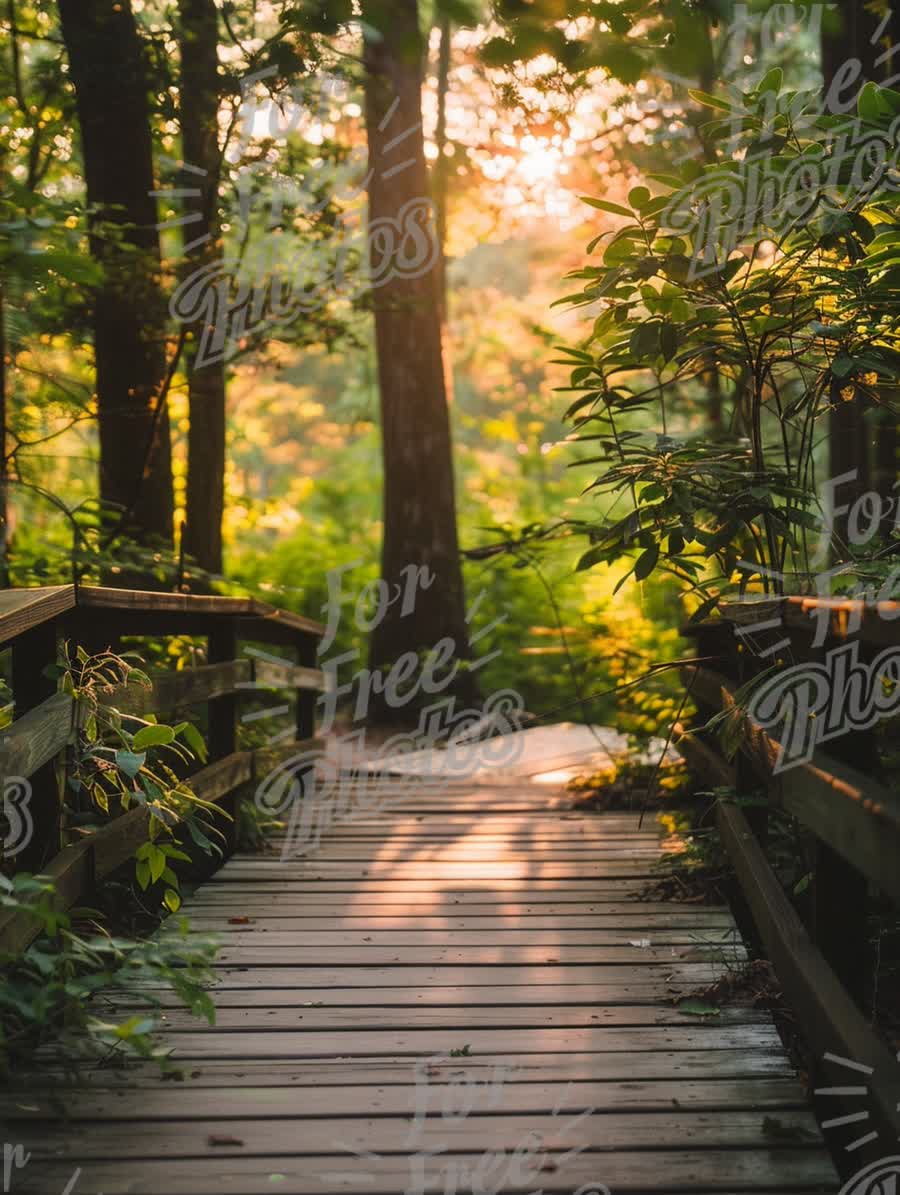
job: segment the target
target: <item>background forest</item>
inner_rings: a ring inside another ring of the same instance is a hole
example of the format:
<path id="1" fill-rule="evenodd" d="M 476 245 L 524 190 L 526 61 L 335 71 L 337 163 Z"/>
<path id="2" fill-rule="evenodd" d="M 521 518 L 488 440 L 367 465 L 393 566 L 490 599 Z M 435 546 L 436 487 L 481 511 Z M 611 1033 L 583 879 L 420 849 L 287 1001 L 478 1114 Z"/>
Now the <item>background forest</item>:
<path id="1" fill-rule="evenodd" d="M 891 353 L 814 335 L 801 349 L 786 329 L 776 293 L 784 280 L 800 281 L 772 255 L 772 232 L 751 220 L 739 265 L 726 246 L 724 286 L 762 288 L 756 309 L 699 293 L 676 261 L 688 251 L 659 226 L 662 198 L 704 170 L 739 168 L 754 137 L 769 153 L 804 154 L 817 134 L 819 96 L 839 65 L 836 48 L 861 56 L 834 95 L 854 111 L 868 78 L 890 83 L 891 18 L 879 5 L 734 4 L 727 0 L 415 5 L 298 2 L 9 1 L 3 14 L 1 418 L 5 585 L 102 581 L 254 593 L 315 616 L 325 600 L 325 570 L 358 562 L 354 585 L 376 577 L 383 530 L 382 400 L 412 443 L 426 443 L 433 412 L 408 404 L 409 394 L 436 389 L 419 363 L 404 384 L 380 362 L 373 317 L 376 292 L 361 265 L 367 169 L 393 142 L 375 144 L 365 56 L 418 39 L 415 76 L 442 255 L 440 307 L 460 538 L 469 602 L 484 588 L 472 626 L 486 625 L 502 610 L 487 687 L 515 685 L 535 713 L 589 714 L 584 697 L 674 655 L 676 593 L 688 592 L 687 614 L 732 585 L 747 585 L 738 560 L 756 561 L 756 580 L 794 569 L 797 531 L 815 529 L 816 466 L 828 469 L 828 418 L 853 435 L 838 438 L 852 455 L 860 435 L 873 464 L 892 483 Z M 873 239 L 862 202 L 816 242 L 853 264 Z M 198 272 L 219 282 L 214 332 L 223 342 L 206 362 L 204 321 L 213 319 L 190 284 Z M 789 321 L 805 329 L 822 311 L 793 301 Z M 593 721 L 613 720 L 611 698 L 594 698 Z M 729 141 L 714 120 L 737 119 L 738 137 Z M 779 464 L 765 456 L 769 440 L 786 447 Z M 747 440 L 752 440 L 754 492 L 748 492 Z M 818 112 L 804 134 L 795 111 Z M 891 106 L 865 114 L 876 128 Z M 611 472 L 576 466 L 604 460 Z"/>

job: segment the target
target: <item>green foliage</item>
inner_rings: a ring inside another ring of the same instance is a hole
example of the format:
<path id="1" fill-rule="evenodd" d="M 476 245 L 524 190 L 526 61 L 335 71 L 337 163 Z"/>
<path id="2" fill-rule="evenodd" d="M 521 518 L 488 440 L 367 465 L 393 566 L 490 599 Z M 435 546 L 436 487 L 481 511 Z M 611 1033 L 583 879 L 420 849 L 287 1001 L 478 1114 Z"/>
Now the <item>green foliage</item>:
<path id="1" fill-rule="evenodd" d="M 753 576 L 778 592 L 810 581 L 814 528 L 816 422 L 835 405 L 863 395 L 882 404 L 900 376 L 897 330 L 898 201 L 895 187 L 851 178 L 840 141 L 827 142 L 835 118 L 818 115 L 812 96 L 776 90 L 780 80 L 773 75 L 728 108 L 730 119 L 710 131 L 723 139 L 726 125 L 740 134 L 718 159 L 704 168 L 689 161 L 678 179 L 666 179 L 655 198 L 645 186 L 632 189 L 625 223 L 591 242 L 607 240 L 601 262 L 573 272 L 583 289 L 567 301 L 592 309 L 592 330 L 577 348 L 565 348 L 575 398 L 567 410 L 579 439 L 598 454 L 580 463 L 605 466 L 590 487 L 629 500 L 626 514 L 593 525 L 582 567 L 629 558 L 636 580 L 668 572 L 703 614 L 733 585 L 743 591 Z M 797 166 L 814 164 L 823 182 L 817 205 L 777 234 L 770 218 L 747 198 L 760 166 L 759 146 L 776 150 L 764 160 L 785 187 Z M 861 140 L 885 133 L 900 104 L 900 94 L 870 87 L 860 97 Z M 710 389 L 712 377 L 728 416 L 698 433 L 685 418 L 685 408 Z M 662 423 L 655 436 L 643 430 L 648 414 Z"/>
<path id="2" fill-rule="evenodd" d="M 63 833 L 90 835 L 109 819 L 141 806 L 148 811 L 148 839 L 136 852 L 136 880 L 142 892 L 161 881 L 164 886 L 161 897 L 166 908 L 175 912 L 180 904 L 178 877 L 173 864 L 191 859 L 175 842 L 176 832 L 185 826 L 195 843 L 207 851 L 220 853 L 224 835 L 215 822 L 226 815 L 218 806 L 200 799 L 180 774 L 196 759 L 206 761 L 206 746 L 195 725 L 185 720 L 173 726 L 159 723 L 154 715 L 143 717 L 121 712 L 114 703 L 116 695 L 132 685 L 150 688 L 150 677 L 134 663 L 135 656 L 121 656 L 109 651 L 90 656 L 81 646 L 73 652 L 68 642 L 63 648 L 63 658 L 57 668 L 61 690 L 71 694 L 76 702 L 75 736 L 59 771 L 64 784 Z"/>
<path id="3" fill-rule="evenodd" d="M 214 1024 L 214 1008 L 205 988 L 211 984 L 215 946 L 211 940 L 188 934 L 187 923 L 182 923 L 178 934 L 141 941 L 115 937 L 91 922 L 94 915 L 85 909 L 66 915 L 55 910 L 53 884 L 41 877 L 21 872 L 10 878 L 0 875 L 0 908 L 6 913 L 30 915 L 42 934 L 23 954 L 0 954 L 4 977 L 0 987 L 0 1074 L 27 1063 L 37 1046 L 54 1044 L 64 1065 L 71 1066 L 121 1055 L 155 1060 L 167 1068 L 165 1053 L 153 1041 L 162 991 L 171 990 L 191 1012 Z M 118 1002 L 126 991 L 146 1005 L 147 1011 L 122 1017 Z"/>
<path id="4" fill-rule="evenodd" d="M 264 851 L 273 835 L 284 830 L 287 824 L 273 818 L 260 808 L 252 797 L 238 798 L 236 810 L 236 829 L 235 838 L 237 851 L 245 853 L 260 853 Z"/>

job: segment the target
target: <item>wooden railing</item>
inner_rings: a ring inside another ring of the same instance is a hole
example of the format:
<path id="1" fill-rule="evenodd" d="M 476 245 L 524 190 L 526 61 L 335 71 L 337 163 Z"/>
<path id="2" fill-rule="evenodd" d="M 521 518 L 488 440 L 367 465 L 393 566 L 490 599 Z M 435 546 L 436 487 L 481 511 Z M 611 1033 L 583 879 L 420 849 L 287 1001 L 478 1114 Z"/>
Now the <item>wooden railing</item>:
<path id="1" fill-rule="evenodd" d="M 124 713 L 189 713 L 202 703 L 207 705 L 208 765 L 187 778 L 193 792 L 204 800 L 220 804 L 227 813 L 226 852 L 233 847 L 235 793 L 265 775 L 278 762 L 313 745 L 316 693 L 324 688 L 324 674 L 315 667 L 318 641 L 325 630 L 320 624 L 249 598 L 147 592 L 68 585 L 0 592 L 0 649 L 11 648 L 15 720 L 0 736 L 0 783 L 19 776 L 31 784 L 29 811 L 35 827 L 29 844 L 15 857 L 15 869 L 37 872 L 55 882 L 57 906 L 63 910 L 82 900 L 96 884 L 127 862 L 147 836 L 149 814 L 143 806 L 130 809 L 97 831 L 59 850 L 60 804 L 54 762 L 72 740 L 77 713 L 75 699 L 59 691 L 47 668 L 57 661 L 61 639 L 92 653 L 117 648 L 122 637 L 189 635 L 207 639 L 206 663 L 198 667 L 152 673 L 153 689 L 130 685 L 103 698 Z M 240 696 L 267 690 L 294 690 L 291 712 L 295 721 L 290 741 L 252 751 L 236 749 Z M 34 916 L 0 913 L 0 950 L 21 950 L 38 933 Z M 239 657 L 239 642 L 274 644 L 289 649 L 292 658 L 253 653 Z"/>
<path id="2" fill-rule="evenodd" d="M 900 793 L 880 780 L 872 730 L 852 730 L 828 742 L 806 762 L 776 767 L 782 744 L 743 711 L 739 752 L 731 763 L 721 752 L 718 734 L 678 726 L 678 747 L 691 766 L 713 784 L 734 790 L 737 800 L 720 800 L 715 809 L 720 836 L 734 868 L 742 897 L 810 1048 L 822 1064 L 817 1079 L 821 1086 L 847 1089 L 843 1097 L 836 1090 L 822 1096 L 822 1116 L 839 1119 L 839 1112 L 858 1118 L 859 1131 L 844 1129 L 847 1141 L 872 1136 L 852 1155 L 858 1159 L 883 1156 L 900 1132 L 900 1069 L 894 1055 L 871 1026 L 871 1009 L 863 1007 L 870 911 L 877 895 L 900 906 Z M 804 662 L 822 665 L 829 649 L 857 641 L 860 661 L 868 662 L 890 644 L 900 648 L 900 604 L 790 598 L 732 603 L 723 608 L 723 617 L 684 630 L 694 639 L 700 664 L 683 669 L 683 680 L 698 711 L 697 728 L 714 713 L 735 706 L 735 690 L 774 664 L 784 669 Z M 803 920 L 767 860 L 769 818 L 776 809 L 799 822 L 811 839 L 812 867 Z M 850 1098 L 853 1089 L 869 1091 L 869 1101 Z"/>

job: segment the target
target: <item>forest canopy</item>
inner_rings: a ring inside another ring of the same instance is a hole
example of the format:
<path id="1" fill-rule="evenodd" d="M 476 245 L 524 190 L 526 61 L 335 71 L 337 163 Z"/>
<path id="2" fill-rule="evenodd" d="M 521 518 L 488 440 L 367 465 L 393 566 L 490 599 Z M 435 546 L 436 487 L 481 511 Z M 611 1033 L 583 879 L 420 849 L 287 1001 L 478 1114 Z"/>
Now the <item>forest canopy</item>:
<path id="1" fill-rule="evenodd" d="M 385 618 L 368 648 L 376 663 L 451 636 L 469 658 L 468 640 L 502 611 L 485 676 L 520 687 L 529 706 L 586 715 L 585 699 L 675 652 L 674 608 L 702 618 L 729 592 L 815 590 L 889 586 L 895 499 L 895 124 L 900 108 L 890 65 L 895 19 L 883 5 L 697 2 L 331 3 L 120 0 L 11 1 L 3 14 L 0 249 L 3 584 L 21 586 L 69 581 L 259 594 L 315 616 L 327 598 L 327 569 L 351 569 L 358 590 L 380 575 L 392 586 L 411 562 L 435 571 L 442 583 L 423 593 L 414 622 Z M 859 498 L 879 507 L 863 528 L 848 522 Z M 856 470 L 827 512 L 823 484 Z M 363 647 L 360 630 L 346 626 L 341 645 Z M 631 714 L 635 727 L 656 725 L 647 710 Z"/>

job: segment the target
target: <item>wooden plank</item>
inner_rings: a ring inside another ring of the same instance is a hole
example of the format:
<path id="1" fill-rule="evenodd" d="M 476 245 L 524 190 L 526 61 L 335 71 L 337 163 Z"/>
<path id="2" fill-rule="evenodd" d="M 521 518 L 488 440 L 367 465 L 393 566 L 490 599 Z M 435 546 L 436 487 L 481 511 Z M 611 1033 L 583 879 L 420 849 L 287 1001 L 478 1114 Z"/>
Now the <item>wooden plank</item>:
<path id="1" fill-rule="evenodd" d="M 573 906 L 549 906 L 549 912 L 523 914 L 507 912 L 500 916 L 480 914 L 462 917 L 430 917 L 428 910 L 412 908 L 402 916 L 389 916 L 377 905 L 358 915 L 318 917 L 299 909 L 261 908 L 249 916 L 250 922 L 237 924 L 232 913 L 226 921 L 214 904 L 210 910 L 198 913 L 196 903 L 190 903 L 191 927 L 198 929 L 218 928 L 223 933 L 279 930 L 293 932 L 303 931 L 332 933 L 354 930 L 381 933 L 385 931 L 426 931 L 448 933 L 515 929 L 521 932 L 580 929 L 602 931 L 612 929 L 631 931 L 635 929 L 697 930 L 734 928 L 734 923 L 728 911 L 710 912 L 703 906 L 688 906 L 683 910 L 649 912 L 636 902 L 601 913 L 589 911 L 591 906 L 574 906 L 574 912 L 566 911 Z"/>
<path id="2" fill-rule="evenodd" d="M 0 642 L 7 642 L 27 631 L 54 619 L 75 606 L 75 591 L 72 585 L 55 586 L 20 589 L 7 589 L 0 592 Z"/>
<path id="3" fill-rule="evenodd" d="M 51 671 L 57 662 L 58 646 L 57 623 L 43 622 L 24 631 L 13 640 L 11 652 L 11 682 L 16 714 L 21 718 L 56 695 L 57 682 Z M 28 781 L 29 786 L 28 815 L 31 825 L 30 839 L 23 844 L 15 861 L 15 868 L 36 873 L 58 851 L 61 840 L 60 828 L 61 810 L 55 766 L 49 759 L 40 766 L 30 770 Z M 12 790 L 20 792 L 24 786 L 14 773 L 5 773 L 12 781 Z M 49 727 L 51 737 L 60 731 L 65 722 Z M 21 730 L 13 730 L 13 735 L 21 735 Z M 19 738 L 20 748 L 27 746 Z"/>
<path id="4" fill-rule="evenodd" d="M 479 1003 L 481 992 L 497 985 L 531 987 L 537 992 L 549 985 L 579 986 L 596 984 L 598 988 L 609 984 L 672 979 L 692 983 L 694 987 L 706 986 L 722 976 L 726 969 L 724 964 L 706 959 L 683 961 L 667 958 L 665 962 L 644 959 L 645 950 L 629 964 L 598 964 L 591 967 L 548 964 L 491 967 L 483 969 L 440 966 L 317 966 L 313 968 L 294 965 L 264 967 L 220 966 L 215 971 L 215 993 L 228 989 L 245 992 L 257 988 L 300 992 L 305 989 L 354 988 L 370 993 L 365 998 L 369 1003 L 378 998 L 371 995 L 373 989 L 401 987 L 414 990 L 459 988 L 467 990 L 473 1004 Z M 147 991 L 155 986 L 147 982 Z"/>
<path id="5" fill-rule="evenodd" d="M 618 846 L 610 843 L 590 844 L 546 843 L 515 847 L 510 843 L 501 852 L 493 842 L 480 845 L 476 841 L 461 840 L 450 844 L 404 844 L 376 842 L 368 844 L 329 844 L 316 848 L 311 858 L 316 862 L 370 863 L 377 860 L 391 865 L 437 860 L 448 864 L 456 861 L 473 862 L 480 860 L 493 863 L 501 854 L 504 864 L 524 864 L 533 859 L 540 862 L 555 861 L 589 865 L 618 860 L 657 860 L 662 850 L 658 843 Z M 282 860 L 279 854 L 258 855 L 241 853 L 234 856 L 235 862 L 256 863 Z M 668 853 L 663 847 L 663 853 L 678 854 L 682 845 L 679 841 Z"/>
<path id="6" fill-rule="evenodd" d="M 12 1124 L 54 1119 L 63 1101 L 69 1108 L 69 1119 L 85 1126 L 96 1120 L 126 1124 L 134 1121 L 191 1122 L 231 1118 L 260 1119 L 296 1116 L 301 1105 L 305 1116 L 323 1120 L 340 1116 L 410 1116 L 415 1112 L 419 1091 L 411 1075 L 407 1084 L 393 1083 L 378 1087 L 310 1084 L 316 1099 L 303 1107 L 304 1088 L 295 1086 L 205 1088 L 203 1098 L 199 1100 L 195 1086 L 169 1082 L 165 1089 L 142 1086 L 77 1087 L 67 1090 L 63 1085 L 21 1094 L 0 1092 L 0 1116 Z M 735 1079 L 572 1082 L 563 1092 L 567 1105 L 577 1109 L 592 1107 L 601 1112 L 671 1111 L 675 1107 L 708 1111 L 769 1110 L 807 1107 L 804 1093 L 794 1078 L 763 1078 Z M 516 1082 L 516 1069 L 508 1070 L 492 1109 L 499 1114 L 552 1112 L 561 1096 L 558 1084 L 545 1082 Z M 447 1083 L 429 1076 L 435 1086 L 434 1107 L 441 1109 Z"/>
<path id="7" fill-rule="evenodd" d="M 470 1054 L 525 1053 L 637 1052 L 659 1050 L 774 1049 L 781 1042 L 773 1025 L 761 1023 L 723 1027 L 692 1024 L 688 1025 L 599 1028 L 490 1029 L 434 1030 L 353 1031 L 303 1032 L 290 1031 L 250 1032 L 195 1031 L 168 1035 L 161 1040 L 172 1049 L 175 1060 L 235 1059 L 296 1059 L 348 1055 L 372 1057 L 405 1055 L 423 1057 L 469 1047 Z"/>
<path id="8" fill-rule="evenodd" d="M 216 966 L 276 967 L 302 964 L 309 967 L 344 966 L 459 966 L 483 969 L 500 966 L 556 964 L 561 965 L 633 965 L 638 955 L 642 961 L 658 963 L 684 961 L 721 960 L 738 965 L 748 957 L 744 945 L 732 942 L 720 944 L 693 943 L 688 946 L 664 946 L 645 948 L 626 946 L 577 946 L 556 944 L 545 946 L 487 946 L 457 947 L 449 945 L 428 947 L 372 945 L 363 957 L 358 946 L 347 947 L 319 945 L 312 947 L 269 946 L 263 938 L 251 938 L 245 946 L 230 937 L 218 952 Z"/>
<path id="9" fill-rule="evenodd" d="M 261 626 L 264 637 L 277 627 L 290 632 L 294 641 L 307 636 L 318 639 L 324 635 L 325 627 L 322 623 L 291 611 L 280 609 L 258 600 L 254 599 L 254 614 Z"/>
<path id="10" fill-rule="evenodd" d="M 258 612 L 254 599 L 242 597 L 160 591 L 148 591 L 81 585 L 77 595 L 77 606 L 84 609 L 101 610 L 124 610 L 136 614 L 160 612 L 222 616 L 253 615 Z M 134 633 L 141 633 L 137 628 Z"/>
<path id="11" fill-rule="evenodd" d="M 821 639 L 844 641 L 850 638 L 858 638 L 861 642 L 877 647 L 895 646 L 900 640 L 900 601 L 867 602 L 855 599 L 791 596 L 786 598 L 751 600 L 725 603 L 722 607 L 723 619 L 746 628 L 762 621 L 779 619 L 783 628 Z"/>
<path id="12" fill-rule="evenodd" d="M 490 1082 L 500 1068 L 513 1071 L 517 1084 L 625 1081 L 657 1082 L 678 1077 L 678 1081 L 707 1080 L 727 1081 L 752 1078 L 796 1078 L 794 1070 L 780 1044 L 773 1048 L 745 1049 L 652 1050 L 636 1052 L 599 1052 L 557 1055 L 542 1053 L 508 1055 L 490 1054 L 469 1057 L 427 1056 L 430 1082 L 456 1081 Z M 289 1059 L 213 1058 L 182 1068 L 177 1085 L 161 1075 L 158 1065 L 135 1062 L 114 1069 L 111 1064 L 82 1072 L 80 1083 L 105 1089 L 112 1084 L 166 1092 L 182 1090 L 198 1093 L 246 1087 L 316 1087 L 333 1084 L 345 1087 L 408 1085 L 415 1080 L 416 1060 L 409 1057 L 367 1058 L 346 1057 Z M 71 1083 L 71 1076 L 47 1066 L 36 1075 L 18 1074 L 17 1084 L 26 1103 L 30 1092 L 55 1079 L 54 1086 Z"/>
<path id="13" fill-rule="evenodd" d="M 339 879 L 312 878 L 301 880 L 284 878 L 276 891 L 271 882 L 278 879 L 278 873 L 273 869 L 271 875 L 260 878 L 233 876 L 224 867 L 216 876 L 216 883 L 204 886 L 204 893 L 215 898 L 231 893 L 233 898 L 255 897 L 268 899 L 277 891 L 280 902 L 288 898 L 309 898 L 309 902 L 333 903 L 335 894 L 365 900 L 375 897 L 382 903 L 407 903 L 411 900 L 420 900 L 425 904 L 426 895 L 435 903 L 440 902 L 494 899 L 500 901 L 527 897 L 530 901 L 603 900 L 637 899 L 649 880 L 659 875 L 618 878 L 607 876 L 562 882 L 546 879 L 529 880 L 525 885 L 519 879 L 498 879 L 471 883 L 468 887 L 456 880 L 445 881 L 439 888 L 422 880 L 397 880 L 388 876 L 381 879 L 355 879 L 351 876 Z"/>
<path id="14" fill-rule="evenodd" d="M 533 882 L 565 879 L 589 883 L 599 877 L 634 878 L 649 878 L 661 874 L 652 861 L 603 860 L 583 864 L 545 863 L 536 862 L 532 864 L 500 861 L 442 863 L 438 862 L 374 861 L 356 866 L 338 861 L 332 862 L 314 857 L 308 860 L 292 860 L 297 878 L 341 879 L 356 880 L 389 876 L 394 883 L 401 881 L 491 880 L 512 882 L 525 889 Z M 220 876 L 221 882 L 233 882 L 252 879 L 280 883 L 285 879 L 281 858 L 258 859 L 234 858 Z"/>
<path id="15" fill-rule="evenodd" d="M 683 1192 L 726 1193 L 749 1190 L 759 1195 L 786 1195 L 790 1192 L 836 1192 L 839 1186 L 825 1151 L 796 1148 L 773 1149 L 769 1143 L 757 1150 L 664 1150 L 561 1154 L 553 1158 L 554 1170 L 547 1163 L 546 1155 L 539 1155 L 544 1168 L 523 1173 L 524 1183 L 504 1183 L 503 1192 L 542 1190 L 547 1195 L 570 1195 L 580 1188 L 583 1195 L 598 1191 L 598 1180 L 616 1195 Z M 359 1195 L 361 1170 L 368 1176 L 364 1189 L 374 1195 L 393 1195 L 410 1189 L 411 1173 L 408 1159 L 390 1155 L 372 1158 L 354 1166 L 352 1155 L 346 1153 L 310 1159 L 287 1154 L 267 1156 L 264 1163 L 251 1157 L 146 1160 L 137 1169 L 132 1161 L 91 1163 L 80 1175 L 78 1195 L 255 1195 L 270 1188 L 270 1175 L 276 1175 L 279 1195 L 329 1195 L 340 1190 Z M 72 1177 L 72 1167 L 65 1163 L 37 1165 L 24 1172 L 19 1190 L 25 1195 L 62 1191 Z M 447 1162 L 439 1158 L 429 1166 L 429 1191 L 444 1190 Z M 454 1154 L 457 1167 L 464 1166 L 471 1175 L 484 1160 L 484 1154 Z"/>
<path id="16" fill-rule="evenodd" d="M 0 733 L 0 778 L 29 777 L 63 750 L 74 734 L 74 699 L 68 694 L 56 693 L 16 719 L 9 728 Z"/>
<path id="17" fill-rule="evenodd" d="M 467 1117 L 435 1115 L 421 1118 L 411 1134 L 410 1117 L 334 1117 L 327 1125 L 329 1147 L 345 1151 L 344 1164 L 349 1164 L 357 1153 L 402 1154 L 416 1150 L 444 1152 L 514 1150 L 533 1133 L 539 1139 L 541 1150 L 596 1149 L 634 1149 L 650 1139 L 656 1149 L 778 1149 L 764 1133 L 760 1114 L 743 1110 L 610 1112 L 590 1114 L 591 1106 L 573 1104 L 566 1093 L 556 1093 L 561 1103 L 558 1116 L 541 1110 L 525 1115 L 494 1112 Z M 292 1156 L 308 1158 L 312 1166 L 323 1151 L 323 1124 L 317 1116 L 304 1117 L 296 1107 L 292 1115 L 275 1120 L 239 1118 L 224 1120 L 173 1121 L 165 1126 L 165 1150 L 160 1147 L 158 1121 L 131 1120 L 124 1135 L 118 1123 L 95 1122 L 88 1134 L 80 1124 L 55 1128 L 50 1140 L 42 1123 L 22 1123 L 19 1137 L 35 1161 L 64 1154 L 71 1161 L 134 1159 L 165 1156 L 171 1158 L 265 1157 L 282 1153 L 289 1141 Z M 778 1118 L 790 1141 L 818 1145 L 821 1138 L 815 1121 L 808 1109 L 785 1109 Z M 233 1138 L 234 1144 L 214 1144 L 215 1135 Z"/>
<path id="18" fill-rule="evenodd" d="M 113 706 L 124 712 L 138 715 L 178 709 L 235 693 L 251 681 L 251 661 L 244 659 L 207 664 L 179 671 L 156 671 L 150 674 L 153 685 L 152 690 L 142 685 L 132 684 L 101 695 L 101 704 Z"/>
<path id="19" fill-rule="evenodd" d="M 323 908 L 337 915 L 359 908 L 362 913 L 375 906 L 387 913 L 401 915 L 414 911 L 428 915 L 447 914 L 506 914 L 516 916 L 532 913 L 545 913 L 557 907 L 577 912 L 585 908 L 614 914 L 620 904 L 649 912 L 666 912 L 658 904 L 639 900 L 640 886 L 598 881 L 591 887 L 541 887 L 525 892 L 494 887 L 466 889 L 453 888 L 430 890 L 407 884 L 390 887 L 383 882 L 374 881 L 358 888 L 342 889 L 333 883 L 311 881 L 304 883 L 287 883 L 278 893 L 278 902 L 271 901 L 272 887 L 266 883 L 226 884 L 207 882 L 191 895 L 192 908 L 217 908 L 252 905 L 256 911 L 275 914 L 278 909 L 293 913 L 308 909 L 311 915 L 323 916 Z M 674 911 L 711 907 L 672 901 Z"/>
<path id="20" fill-rule="evenodd" d="M 534 951 L 553 952 L 555 948 L 629 946 L 633 949 L 644 949 L 652 943 L 653 947 L 682 946 L 729 947 L 741 944 L 735 926 L 675 929 L 658 926 L 652 930 L 644 926 L 645 936 L 637 938 L 631 929 L 590 927 L 544 930 L 525 928 L 477 929 L 448 932 L 444 927 L 434 930 L 385 930 L 372 926 L 356 929 L 327 928 L 323 930 L 285 929 L 265 929 L 255 925 L 231 925 L 224 930 L 222 940 L 228 948 L 311 950 L 329 952 L 334 949 L 356 949 L 363 964 L 373 952 L 401 948 L 405 951 L 413 950 L 444 949 L 450 940 L 456 950 L 483 949 L 489 958 L 499 949 L 526 947 Z M 167 931 L 162 935 L 177 936 L 176 930 Z"/>
<path id="21" fill-rule="evenodd" d="M 288 688 L 323 692 L 325 687 L 325 673 L 320 669 L 298 665 L 286 660 L 282 663 L 276 663 L 271 657 L 264 659 L 256 657 L 253 661 L 253 674 L 249 684 L 243 687 L 283 689 Z"/>
<path id="22" fill-rule="evenodd" d="M 668 1003 L 698 988 L 701 978 L 695 965 L 684 968 L 619 968 L 624 974 L 610 975 L 606 983 L 561 982 L 556 985 L 452 986 L 442 983 L 420 988 L 411 986 L 382 987 L 374 985 L 342 988 L 310 987 L 253 987 L 230 988 L 217 985 L 212 988 L 216 1009 L 305 1009 L 321 1007 L 341 1010 L 348 1016 L 360 1016 L 358 1009 L 393 1009 L 396 1018 L 397 1009 L 516 1006 L 586 1006 L 592 1011 L 598 1004 L 625 1005 Z M 155 1007 L 181 1010 L 183 1005 L 179 998 L 165 989 L 149 994 L 145 991 L 110 993 L 109 998 L 116 1007 Z"/>
<path id="23" fill-rule="evenodd" d="M 112 612 L 130 615 L 131 634 L 140 634 L 150 627 L 166 625 L 174 630 L 184 630 L 186 622 L 194 624 L 217 617 L 242 619 L 242 635 L 262 640 L 295 641 L 298 636 L 321 637 L 325 629 L 322 624 L 298 614 L 278 609 L 257 599 L 228 596 L 132 590 L 80 585 L 77 596 L 77 609 L 86 612 Z"/>
<path id="24" fill-rule="evenodd" d="M 790 1004 L 801 1014 L 805 1036 L 819 1058 L 828 1053 L 852 1060 L 856 1065 L 873 1068 L 868 1078 L 869 1102 L 874 1118 L 895 1137 L 900 1131 L 900 1068 L 892 1054 L 876 1036 L 810 938 L 767 862 L 739 807 L 721 802 L 716 810 L 719 828 L 769 956 L 783 985 Z"/>
<path id="25" fill-rule="evenodd" d="M 309 1033 L 332 1029 L 358 1032 L 395 1029 L 400 1022 L 409 1030 L 452 1029 L 464 1033 L 488 1028 L 507 1029 L 591 1028 L 606 1026 L 689 1025 L 697 1021 L 671 1004 L 651 1005 L 632 1002 L 604 1006 L 552 1004 L 470 1006 L 465 1002 L 449 1007 L 403 1007 L 400 1013 L 396 1007 L 281 1007 L 219 1008 L 215 1025 L 216 1032 L 253 1032 L 294 1031 Z M 766 1024 L 767 1018 L 752 1010 L 740 1008 L 724 1008 L 715 1019 L 715 1027 Z M 162 1015 L 165 1032 L 197 1032 L 197 1019 L 189 1012 L 173 1008 Z"/>

